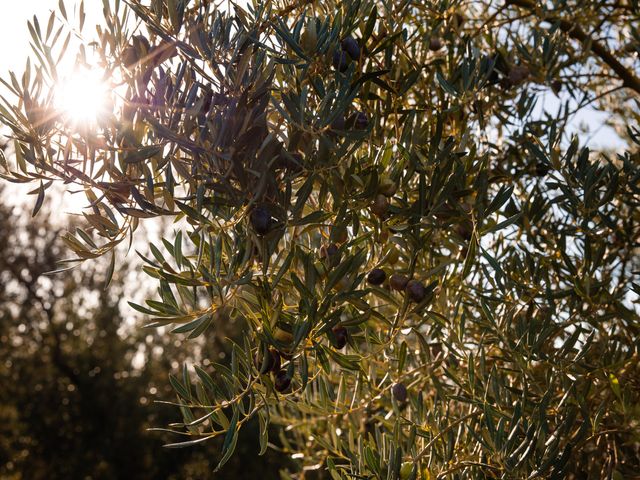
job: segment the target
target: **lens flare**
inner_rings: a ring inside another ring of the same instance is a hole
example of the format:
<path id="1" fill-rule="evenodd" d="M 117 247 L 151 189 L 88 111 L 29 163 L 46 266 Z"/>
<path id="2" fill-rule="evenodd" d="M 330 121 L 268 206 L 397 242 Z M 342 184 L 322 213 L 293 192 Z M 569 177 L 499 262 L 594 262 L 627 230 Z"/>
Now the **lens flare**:
<path id="1" fill-rule="evenodd" d="M 73 125 L 82 127 L 95 124 L 108 112 L 109 98 L 109 86 L 100 71 L 87 69 L 78 69 L 60 83 L 55 94 L 55 103 L 57 110 L 61 112 L 67 121 L 71 122 Z"/>

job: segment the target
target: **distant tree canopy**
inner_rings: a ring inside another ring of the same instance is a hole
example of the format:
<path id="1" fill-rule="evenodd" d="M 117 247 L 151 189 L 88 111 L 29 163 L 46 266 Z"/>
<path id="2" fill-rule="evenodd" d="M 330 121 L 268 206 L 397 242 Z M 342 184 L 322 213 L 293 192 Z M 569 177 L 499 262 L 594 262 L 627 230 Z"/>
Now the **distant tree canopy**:
<path id="1" fill-rule="evenodd" d="M 158 285 L 157 295 L 134 307 L 154 326 L 172 325 L 174 335 L 192 339 L 236 319 L 244 325 L 227 361 L 185 366 L 180 374 L 169 378 L 183 421 L 167 428 L 177 433 L 172 447 L 187 447 L 220 437 L 218 469 L 232 458 L 239 432 L 252 419 L 259 419 L 261 454 L 268 450 L 268 425 L 282 425 L 280 450 L 294 461 L 285 478 L 625 478 L 640 469 L 638 340 L 640 153 L 639 7 L 637 1 L 532 0 L 482 1 L 263 1 L 225 11 L 205 0 L 104 1 L 104 19 L 75 54 L 79 67 L 100 69 L 111 90 L 110 109 L 93 122 L 75 123 L 54 106 L 58 58 L 71 55 L 66 39 L 83 31 L 84 11 L 59 8 L 46 23 L 30 23 L 34 55 L 21 78 L 13 75 L 4 82 L 19 102 L 5 101 L 0 114 L 10 130 L 16 154 L 2 160 L 6 180 L 37 183 L 35 213 L 52 182 L 61 180 L 84 190 L 88 203 L 82 227 L 62 237 L 80 261 L 108 254 L 116 267 L 115 245 L 130 241 L 141 219 L 163 216 L 180 222 L 169 238 L 141 253 L 145 271 Z M 572 118 L 589 107 L 605 111 L 626 149 L 590 152 L 581 136 L 570 136 Z"/>
<path id="2" fill-rule="evenodd" d="M 8 480 L 46 480 L 88 478 L 96 480 L 147 479 L 199 480 L 209 478 L 210 459 L 221 446 L 221 440 L 203 448 L 160 453 L 162 436 L 147 429 L 175 420 L 176 412 L 172 407 L 153 402 L 168 398 L 172 390 L 166 379 L 172 363 L 185 358 L 185 346 L 174 344 L 177 339 L 126 325 L 119 305 L 129 268 L 124 264 L 114 276 L 108 292 L 103 289 L 106 262 L 94 262 L 65 276 L 45 275 L 67 251 L 59 237 L 60 229 L 40 215 L 32 220 L 20 219 L 20 210 L 0 206 L 0 299 L 0 466 L 0 478 Z M 278 478 L 278 469 L 286 463 L 275 455 L 247 464 L 236 456 L 226 467 L 226 474 L 239 476 L 247 474 L 268 479 Z M 222 341 L 221 332 L 212 329 L 204 336 L 207 341 L 198 357 L 212 358 L 231 352 Z M 258 424 L 256 420 L 241 437 L 237 448 L 240 455 L 255 455 L 258 450 Z M 237 337 L 239 324 L 223 329 L 230 336 Z M 142 366 L 131 365 L 136 354 L 145 359 Z M 0 197 L 6 198 L 8 192 L 0 188 Z M 45 206 L 42 213 L 49 214 L 51 210 Z"/>

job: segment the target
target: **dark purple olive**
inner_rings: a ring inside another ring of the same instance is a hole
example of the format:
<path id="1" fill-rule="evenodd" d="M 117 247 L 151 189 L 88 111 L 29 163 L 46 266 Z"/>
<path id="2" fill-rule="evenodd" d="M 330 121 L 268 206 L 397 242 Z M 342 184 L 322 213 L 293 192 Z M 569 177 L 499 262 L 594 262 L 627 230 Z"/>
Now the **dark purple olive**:
<path id="1" fill-rule="evenodd" d="M 213 94 L 212 100 L 212 104 L 217 106 L 221 106 L 227 104 L 229 100 L 228 96 L 222 93 L 217 92 Z"/>
<path id="2" fill-rule="evenodd" d="M 341 259 L 341 255 L 339 251 L 339 247 L 334 243 L 332 243 L 327 246 L 324 246 L 321 248 L 320 255 L 322 259 L 325 259 L 330 267 L 334 267 L 339 264 Z"/>
<path id="3" fill-rule="evenodd" d="M 340 114 L 337 118 L 333 120 L 330 126 L 331 130 L 339 130 L 337 131 L 345 130 L 346 126 L 346 123 L 344 115 Z"/>
<path id="4" fill-rule="evenodd" d="M 400 403 L 404 403 L 407 399 L 407 389 L 404 384 L 400 383 L 395 383 L 392 387 L 392 394 L 396 401 Z"/>
<path id="5" fill-rule="evenodd" d="M 291 383 L 291 379 L 285 370 L 281 370 L 276 373 L 274 383 L 275 388 L 278 392 L 282 393 L 289 389 Z"/>
<path id="6" fill-rule="evenodd" d="M 345 243 L 348 239 L 348 231 L 346 227 L 342 225 L 338 226 L 331 226 L 331 239 L 339 243 Z"/>
<path id="7" fill-rule="evenodd" d="M 470 220 L 466 219 L 459 224 L 454 228 L 455 232 L 462 238 L 467 241 L 471 240 L 473 232 L 473 224 Z"/>
<path id="8" fill-rule="evenodd" d="M 252 226 L 255 232 L 259 235 L 265 235 L 270 231 L 272 223 L 272 218 L 270 213 L 266 207 L 258 206 L 251 211 L 250 219 Z"/>
<path id="9" fill-rule="evenodd" d="M 422 283 L 416 280 L 411 280 L 407 282 L 406 290 L 408 297 L 409 295 L 410 300 L 416 303 L 419 303 L 423 301 L 426 295 L 425 287 Z"/>
<path id="10" fill-rule="evenodd" d="M 335 345 L 338 350 L 342 349 L 346 346 L 348 337 L 348 333 L 345 327 L 341 326 L 337 326 L 332 329 L 335 339 Z"/>
<path id="11" fill-rule="evenodd" d="M 550 169 L 550 165 L 546 163 L 542 162 L 538 162 L 535 167 L 535 172 L 536 176 L 540 177 L 545 176 L 549 173 Z"/>
<path id="12" fill-rule="evenodd" d="M 376 269 L 371 270 L 367 276 L 367 282 L 372 285 L 380 285 L 384 282 L 386 278 L 386 274 L 383 269 L 378 268 L 374 268 Z"/>
<path id="13" fill-rule="evenodd" d="M 259 370 L 260 374 L 265 374 L 271 371 L 276 372 L 280 370 L 281 366 L 281 360 L 280 356 L 277 351 L 273 349 L 268 349 L 268 356 L 265 363 L 262 358 L 256 354 L 255 361 L 256 366 Z"/>
<path id="14" fill-rule="evenodd" d="M 563 82 L 560 80 L 554 80 L 551 84 L 551 88 L 553 92 L 557 95 L 559 94 L 562 89 L 563 85 Z"/>
<path id="15" fill-rule="evenodd" d="M 369 123 L 369 122 L 368 118 L 366 114 L 362 112 L 358 112 L 358 113 L 356 117 L 355 126 L 358 129 L 364 129 L 368 127 Z"/>
<path id="16" fill-rule="evenodd" d="M 366 129 L 369 125 L 369 121 L 367 115 L 363 112 L 354 112 L 347 120 L 347 126 L 360 130 Z"/>
<path id="17" fill-rule="evenodd" d="M 429 45 L 429 49 L 432 51 L 436 51 L 440 50 L 443 46 L 443 44 L 442 40 L 438 37 L 431 37 Z"/>
<path id="18" fill-rule="evenodd" d="M 338 49 L 333 52 L 333 67 L 337 70 L 341 72 L 345 72 L 347 70 L 349 62 L 348 54 L 342 50 Z"/>
<path id="19" fill-rule="evenodd" d="M 322 256 L 331 257 L 335 255 L 339 253 L 339 247 L 334 243 L 330 243 L 324 250 L 324 255 Z"/>
<path id="20" fill-rule="evenodd" d="M 276 372 L 280 370 L 281 366 L 281 359 L 280 355 L 277 350 L 274 349 L 270 349 L 269 351 L 272 362 L 271 371 Z"/>
<path id="21" fill-rule="evenodd" d="M 343 51 L 347 53 L 352 60 L 358 60 L 360 56 L 360 48 L 357 41 L 353 37 L 349 36 L 342 40 L 341 45 Z"/>
<path id="22" fill-rule="evenodd" d="M 298 152 L 287 152 L 282 154 L 281 154 L 275 164 L 275 168 L 282 168 L 294 174 L 298 174 L 302 172 L 304 162 L 302 154 Z"/>
<path id="23" fill-rule="evenodd" d="M 126 68 L 130 69 L 135 66 L 138 61 L 138 56 L 135 48 L 133 45 L 129 45 L 123 50 L 122 55 L 123 63 Z"/>
<path id="24" fill-rule="evenodd" d="M 385 195 L 381 194 L 377 194 L 371 206 L 371 210 L 376 216 L 381 217 L 386 216 L 389 206 L 389 201 Z"/>
<path id="25" fill-rule="evenodd" d="M 405 291 L 409 280 L 405 275 L 399 274 L 393 274 L 390 278 L 389 284 L 392 289 L 400 291 Z"/>
<path id="26" fill-rule="evenodd" d="M 525 65 L 516 65 L 509 69 L 507 80 L 508 86 L 518 86 L 524 82 L 528 78 L 530 74 L 530 69 Z"/>

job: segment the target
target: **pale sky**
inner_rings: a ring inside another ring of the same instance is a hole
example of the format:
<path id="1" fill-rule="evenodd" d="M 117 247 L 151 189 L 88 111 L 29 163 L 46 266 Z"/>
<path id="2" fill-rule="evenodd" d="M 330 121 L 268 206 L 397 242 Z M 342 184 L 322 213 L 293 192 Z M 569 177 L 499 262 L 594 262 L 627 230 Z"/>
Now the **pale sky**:
<path id="1" fill-rule="evenodd" d="M 27 54 L 32 53 L 29 45 L 30 37 L 27 27 L 27 21 L 37 14 L 42 29 L 46 29 L 46 23 L 51 10 L 58 10 L 58 0 L 22 0 L 15 2 L 11 2 L 11 6 L 5 8 L 0 18 L 0 43 L 1 47 L 0 64 L 0 74 L 4 78 L 10 68 L 18 72 L 22 72 Z M 90 29 L 101 17 L 102 2 L 98 0 L 85 0 L 86 23 L 85 28 Z M 64 0 L 69 17 L 73 14 L 73 5 L 80 2 L 76 0 Z"/>

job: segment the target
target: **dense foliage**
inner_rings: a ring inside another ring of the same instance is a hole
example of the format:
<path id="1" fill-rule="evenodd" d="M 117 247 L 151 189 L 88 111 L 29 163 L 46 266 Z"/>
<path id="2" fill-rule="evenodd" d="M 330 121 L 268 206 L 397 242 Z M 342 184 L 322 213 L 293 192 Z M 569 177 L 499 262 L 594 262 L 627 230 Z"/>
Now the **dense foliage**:
<path id="1" fill-rule="evenodd" d="M 236 318 L 244 327 L 228 362 L 188 366 L 170 380 L 184 422 L 169 427 L 178 435 L 171 447 L 191 446 L 221 436 L 219 466 L 231 459 L 241 428 L 258 417 L 262 454 L 268 449 L 268 424 L 282 425 L 282 449 L 296 464 L 284 478 L 622 478 L 640 469 L 637 283 L 640 186 L 638 108 L 640 90 L 638 4 L 633 1 L 389 1 L 257 2 L 225 12 L 206 0 L 105 1 L 104 21 L 78 51 L 78 62 L 101 68 L 113 86 L 113 109 L 94 124 L 75 125 L 53 108 L 52 92 L 71 17 L 63 7 L 46 25 L 31 24 L 35 59 L 21 79 L 14 76 L 5 83 L 20 100 L 0 110 L 14 137 L 15 159 L 5 161 L 5 178 L 20 182 L 40 182 L 35 212 L 53 180 L 80 185 L 89 200 L 84 228 L 63 237 L 80 260 L 101 256 L 132 236 L 142 218 L 166 216 L 179 221 L 174 234 L 142 254 L 145 272 L 159 284 L 157 296 L 132 307 L 147 315 L 154 326 L 174 325 L 173 333 L 193 339 Z M 591 151 L 569 130 L 575 114 L 594 106 L 605 110 L 626 147 L 617 152 Z M 558 113 L 540 113 L 543 103 L 558 98 Z"/>

